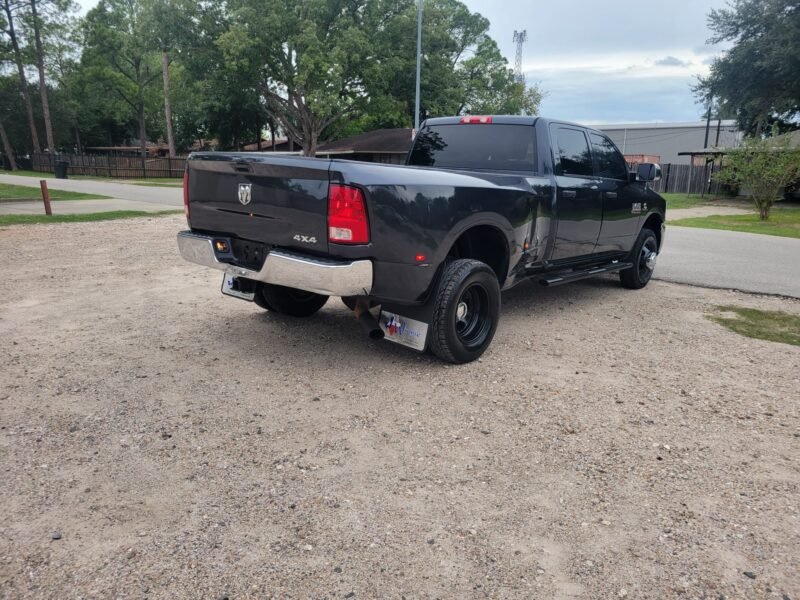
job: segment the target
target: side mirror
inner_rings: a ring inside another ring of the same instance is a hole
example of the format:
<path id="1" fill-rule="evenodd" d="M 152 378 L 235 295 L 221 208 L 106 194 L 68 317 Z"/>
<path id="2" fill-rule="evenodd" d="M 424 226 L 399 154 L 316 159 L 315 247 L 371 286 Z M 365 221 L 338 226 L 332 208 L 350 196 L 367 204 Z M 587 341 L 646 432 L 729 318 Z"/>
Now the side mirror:
<path id="1" fill-rule="evenodd" d="M 659 181 L 662 176 L 661 168 L 660 165 L 653 163 L 642 163 L 638 165 L 637 172 L 637 181 L 652 182 Z"/>

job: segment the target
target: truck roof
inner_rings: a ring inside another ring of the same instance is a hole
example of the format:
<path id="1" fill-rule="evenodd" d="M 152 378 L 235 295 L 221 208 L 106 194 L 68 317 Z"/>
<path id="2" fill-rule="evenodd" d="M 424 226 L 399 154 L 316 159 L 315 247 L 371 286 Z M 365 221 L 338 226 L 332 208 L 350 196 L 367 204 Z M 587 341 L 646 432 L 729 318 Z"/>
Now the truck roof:
<path id="1" fill-rule="evenodd" d="M 546 126 L 551 123 L 555 123 L 573 126 L 594 131 L 598 131 L 596 129 L 580 124 L 559 119 L 551 119 L 537 116 L 517 115 L 491 115 L 492 123 L 506 125 L 526 125 L 531 126 L 539 122 Z M 439 117 L 426 119 L 423 124 L 427 126 L 460 124 L 462 116 L 454 116 L 452 117 Z"/>

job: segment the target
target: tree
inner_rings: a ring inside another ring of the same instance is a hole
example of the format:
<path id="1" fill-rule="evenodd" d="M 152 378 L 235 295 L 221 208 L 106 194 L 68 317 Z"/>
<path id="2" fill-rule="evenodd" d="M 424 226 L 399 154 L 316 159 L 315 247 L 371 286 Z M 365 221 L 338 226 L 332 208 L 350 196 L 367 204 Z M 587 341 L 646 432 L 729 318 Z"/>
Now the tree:
<path id="1" fill-rule="evenodd" d="M 791 148 L 788 135 L 768 138 L 747 138 L 741 147 L 728 151 L 725 158 L 727 165 L 716 175 L 719 181 L 749 190 L 758 209 L 761 220 L 768 220 L 774 201 L 781 196 L 785 188 L 800 177 L 800 148 Z"/>
<path id="2" fill-rule="evenodd" d="M 170 68 L 171 59 L 170 54 L 173 49 L 180 46 L 185 36 L 183 29 L 184 25 L 191 22 L 193 10 L 196 6 L 196 2 L 188 2 L 181 0 L 143 0 L 143 28 L 148 39 L 159 51 L 162 74 L 166 131 L 170 158 L 176 156 L 176 150 L 173 123 L 172 107 L 170 95 Z"/>
<path id="3" fill-rule="evenodd" d="M 95 80 L 124 101 L 135 115 L 141 152 L 146 155 L 147 133 L 147 108 L 152 99 L 149 92 L 152 85 L 162 74 L 157 56 L 148 43 L 148 38 L 144 29 L 143 6 L 141 0 L 100 0 L 99 4 L 88 13 L 84 22 L 86 42 L 83 54 L 84 64 Z"/>
<path id="4" fill-rule="evenodd" d="M 37 153 L 41 153 L 41 147 L 39 141 L 27 79 L 25 72 L 25 63 L 21 49 L 20 40 L 17 29 L 15 25 L 15 14 L 21 7 L 24 0 L 2 0 L 2 6 L 5 17 L 5 28 L 4 33 L 8 36 L 11 47 L 13 51 L 13 59 L 17 68 L 19 79 L 19 87 L 20 93 L 26 108 L 27 116 L 32 144 L 33 151 Z"/>
<path id="5" fill-rule="evenodd" d="M 792 122 L 800 113 L 800 4 L 795 0 L 733 0 L 728 8 L 711 10 L 708 17 L 709 28 L 714 32 L 710 43 L 731 42 L 733 47 L 713 62 L 708 77 L 700 79 L 695 91 L 699 97 L 706 99 L 712 95 L 720 105 L 722 112 L 734 113 L 745 131 L 759 135 L 771 124 Z"/>
<path id="6" fill-rule="evenodd" d="M 478 13 L 473 13 L 459 0 L 426 0 L 423 11 L 421 94 L 421 118 L 469 113 L 514 114 L 524 111 L 528 114 L 536 114 L 543 94 L 537 86 L 525 87 L 515 80 L 513 72 L 488 33 L 489 21 Z M 410 127 L 413 122 L 415 76 L 417 11 L 414 2 L 399 4 L 398 12 L 375 35 L 376 59 L 371 63 L 366 82 L 370 95 L 365 118 L 361 119 L 365 129 L 380 127 Z"/>
<path id="7" fill-rule="evenodd" d="M 374 55 L 369 33 L 374 30 L 381 13 L 391 9 L 393 2 L 386 0 L 295 0 L 265 3 L 261 0 L 231 0 L 232 20 L 230 28 L 218 41 L 229 60 L 244 67 L 250 67 L 257 75 L 256 81 L 259 93 L 265 99 L 267 108 L 288 134 L 301 142 L 305 155 L 314 156 L 322 132 L 346 116 L 357 113 L 368 97 L 364 82 L 365 67 Z"/>
<path id="8" fill-rule="evenodd" d="M 13 110 L 18 103 L 14 97 L 18 94 L 18 82 L 13 81 L 10 76 L 4 76 L 0 78 L 0 142 L 2 142 L 3 153 L 7 156 L 11 170 L 16 172 L 17 168 L 14 149 L 4 124 L 14 118 Z"/>
<path id="9" fill-rule="evenodd" d="M 35 60 L 39 79 L 39 89 L 47 142 L 47 145 L 51 152 L 55 150 L 56 146 L 46 80 L 45 59 L 45 45 L 42 40 L 47 34 L 59 37 L 63 36 L 65 32 L 65 16 L 74 9 L 74 3 L 70 0 L 30 0 L 26 7 L 28 10 L 23 18 L 28 28 L 33 32 L 35 56 Z"/>
<path id="10" fill-rule="evenodd" d="M 205 145 L 212 137 L 217 140 L 219 147 L 239 149 L 242 144 L 261 135 L 261 125 L 270 120 L 258 89 L 260 74 L 258 61 L 232 61 L 218 42 L 221 36 L 230 29 L 232 17 L 225 4 L 212 0 L 198 1 L 192 15 L 192 26 L 182 30 L 178 65 L 172 69 L 172 84 L 175 89 L 174 101 L 176 136 L 178 145 L 188 145 L 194 141 Z"/>

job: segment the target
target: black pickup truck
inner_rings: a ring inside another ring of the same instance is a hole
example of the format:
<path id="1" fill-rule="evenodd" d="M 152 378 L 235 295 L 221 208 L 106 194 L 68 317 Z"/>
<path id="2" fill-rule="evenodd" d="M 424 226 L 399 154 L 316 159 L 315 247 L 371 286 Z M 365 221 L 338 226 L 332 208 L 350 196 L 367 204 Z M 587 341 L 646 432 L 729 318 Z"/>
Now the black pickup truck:
<path id="1" fill-rule="evenodd" d="M 658 164 L 642 164 L 631 174 L 621 153 L 603 133 L 572 123 L 525 116 L 472 116 L 427 119 L 416 136 L 405 166 L 251 153 L 198 152 L 189 156 L 184 181 L 184 202 L 190 230 L 178 233 L 179 249 L 185 260 L 224 271 L 222 292 L 286 315 L 302 318 L 316 313 L 331 296 L 341 296 L 373 338 L 383 337 L 420 351 L 429 350 L 446 361 L 462 363 L 477 359 L 491 343 L 499 320 L 500 292 L 530 277 L 549 287 L 604 273 L 617 272 L 624 288 L 639 289 L 649 282 L 664 238 L 665 201 L 647 185 L 661 177 Z"/>

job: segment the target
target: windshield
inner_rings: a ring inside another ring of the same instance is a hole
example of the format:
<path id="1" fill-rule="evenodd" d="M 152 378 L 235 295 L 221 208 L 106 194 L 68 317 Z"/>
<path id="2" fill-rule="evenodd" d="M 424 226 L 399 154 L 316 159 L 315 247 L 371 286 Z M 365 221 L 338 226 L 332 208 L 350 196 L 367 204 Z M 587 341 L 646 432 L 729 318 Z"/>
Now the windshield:
<path id="1" fill-rule="evenodd" d="M 471 169 L 495 171 L 535 171 L 535 146 L 534 127 L 525 125 L 478 124 L 431 125 L 422 129 L 416 137 L 409 161 L 410 165 L 458 169 Z"/>

